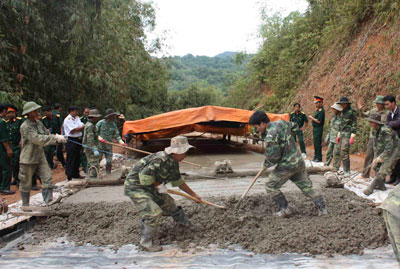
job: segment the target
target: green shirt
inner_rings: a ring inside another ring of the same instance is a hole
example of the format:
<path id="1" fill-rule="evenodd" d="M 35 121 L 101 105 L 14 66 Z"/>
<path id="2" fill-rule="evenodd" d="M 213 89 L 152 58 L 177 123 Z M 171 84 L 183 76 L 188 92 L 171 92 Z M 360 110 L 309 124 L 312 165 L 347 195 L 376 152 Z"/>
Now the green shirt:
<path id="1" fill-rule="evenodd" d="M 119 133 L 118 128 L 115 122 L 113 121 L 107 122 L 105 119 L 101 119 L 96 125 L 97 130 L 97 134 L 108 142 L 112 142 L 114 138 L 116 140 L 121 140 L 121 137 Z"/>
<path id="2" fill-rule="evenodd" d="M 60 134 L 62 133 L 61 130 L 63 123 L 63 118 L 59 111 L 57 110 L 52 111 L 53 117 L 56 122 L 54 126 L 54 130 L 52 130 L 52 134 Z"/>
<path id="3" fill-rule="evenodd" d="M 324 125 L 325 119 L 325 111 L 323 106 L 322 108 L 318 109 L 314 114 L 314 118 L 320 121 L 320 123 L 316 123 L 315 121 L 312 121 L 312 126 L 315 127 L 321 127 L 321 129 Z"/>
<path id="4" fill-rule="evenodd" d="M 60 118 L 56 116 L 53 113 L 52 118 L 45 116 L 42 117 L 42 122 L 46 128 L 47 129 L 48 129 L 51 134 L 59 134 L 59 132 L 57 132 L 60 128 Z"/>
<path id="5" fill-rule="evenodd" d="M 308 122 L 308 119 L 305 113 L 303 112 L 298 113 L 294 112 L 293 111 L 290 115 L 290 121 L 295 123 L 297 124 L 299 128 L 301 128 L 303 127 L 305 122 Z"/>
<path id="6" fill-rule="evenodd" d="M 338 134 L 340 128 L 341 122 L 341 116 L 339 115 L 333 115 L 330 122 L 330 125 L 326 140 L 328 142 L 336 143 L 337 134 Z"/>
<path id="7" fill-rule="evenodd" d="M 85 125 L 82 143 L 89 147 L 84 148 L 84 150 L 86 153 L 93 154 L 94 149 L 92 148 L 97 148 L 98 146 L 98 136 L 96 127 L 92 121 L 90 120 L 88 120 Z"/>
<path id="8" fill-rule="evenodd" d="M 349 106 L 347 109 L 343 110 L 341 114 L 342 114 L 341 118 L 342 118 L 340 133 L 341 133 L 341 136 L 346 136 L 350 137 L 351 134 L 356 134 L 357 122 L 357 112 L 354 110 Z"/>
<path id="9" fill-rule="evenodd" d="M 6 121 L 7 127 L 8 132 L 11 146 L 19 146 L 20 140 L 21 142 L 20 127 L 24 120 L 20 117 L 16 117 L 15 119 L 9 120 Z"/>
<path id="10" fill-rule="evenodd" d="M 84 116 L 80 117 L 80 119 L 83 124 L 86 124 L 88 121 L 88 117 Z"/>
<path id="11" fill-rule="evenodd" d="M 2 118 L 0 118 L 0 152 L 8 152 L 2 143 L 3 142 L 8 142 L 9 140 L 9 135 L 7 129 L 7 125 L 4 119 Z"/>

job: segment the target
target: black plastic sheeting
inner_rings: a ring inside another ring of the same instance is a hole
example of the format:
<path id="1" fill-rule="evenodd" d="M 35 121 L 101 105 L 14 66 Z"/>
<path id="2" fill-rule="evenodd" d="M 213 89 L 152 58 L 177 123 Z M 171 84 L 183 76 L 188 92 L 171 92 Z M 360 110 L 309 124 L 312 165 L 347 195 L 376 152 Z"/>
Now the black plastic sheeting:
<path id="1" fill-rule="evenodd" d="M 213 250 L 194 251 L 183 252 L 172 246 L 166 246 L 162 252 L 156 253 L 147 253 L 139 251 L 135 245 L 126 245 L 117 251 L 105 247 L 85 246 L 76 246 L 68 242 L 64 237 L 44 244 L 26 246 L 22 251 L 17 249 L 19 242 L 30 241 L 30 235 L 26 234 L 10 243 L 0 251 L 0 268 L 124 268 L 242 268 L 344 268 L 370 269 L 379 268 L 397 268 L 397 263 L 390 246 L 374 250 L 366 250 L 364 255 L 337 256 L 330 258 L 322 256 L 313 257 L 297 254 L 265 255 L 258 255 L 233 247 L 228 250 L 213 249 Z"/>

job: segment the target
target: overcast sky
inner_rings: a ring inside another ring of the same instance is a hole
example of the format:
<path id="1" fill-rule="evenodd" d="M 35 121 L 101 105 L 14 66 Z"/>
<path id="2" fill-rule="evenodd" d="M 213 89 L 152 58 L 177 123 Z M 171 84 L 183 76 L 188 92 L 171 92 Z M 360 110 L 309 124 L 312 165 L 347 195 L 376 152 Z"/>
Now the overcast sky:
<path id="1" fill-rule="evenodd" d="M 286 15 L 292 11 L 298 10 L 302 12 L 306 9 L 308 3 L 304 0 L 192 0 L 153 0 L 156 11 L 156 17 L 157 25 L 155 34 L 167 36 L 165 42 L 168 47 L 164 48 L 163 55 L 177 56 L 182 56 L 187 54 L 213 56 L 225 51 L 244 51 L 252 53 L 256 52 L 260 42 L 258 35 L 258 28 L 261 24 L 260 13 L 260 9 L 266 2 L 268 9 L 275 11 L 279 11 Z M 167 30 L 167 34 L 162 34 Z"/>

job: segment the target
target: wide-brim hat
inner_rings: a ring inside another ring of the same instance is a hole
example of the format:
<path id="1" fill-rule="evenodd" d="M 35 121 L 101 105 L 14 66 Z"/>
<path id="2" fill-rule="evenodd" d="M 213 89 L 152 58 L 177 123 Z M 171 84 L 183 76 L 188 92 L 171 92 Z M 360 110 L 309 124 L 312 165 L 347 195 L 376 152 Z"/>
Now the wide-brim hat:
<path id="1" fill-rule="evenodd" d="M 330 107 L 338 111 L 342 112 L 343 110 L 342 106 L 339 104 L 337 103 L 335 103 Z"/>
<path id="2" fill-rule="evenodd" d="M 23 107 L 23 112 L 22 114 L 23 116 L 29 113 L 37 110 L 41 108 L 41 106 L 36 103 L 32 101 L 31 102 L 27 102 Z"/>
<path id="3" fill-rule="evenodd" d="M 168 154 L 173 154 L 171 153 L 178 154 L 182 154 L 187 152 L 190 148 L 194 148 L 193 146 L 189 144 L 187 138 L 184 136 L 176 136 L 171 139 L 171 142 L 170 147 L 165 148 L 164 152 L 165 151 Z"/>
<path id="4" fill-rule="evenodd" d="M 381 121 L 381 115 L 377 113 L 371 113 L 367 120 L 370 122 L 372 122 L 382 125 L 386 124 L 385 123 Z"/>
<path id="5" fill-rule="evenodd" d="M 351 103 L 347 97 L 343 96 L 342 96 L 339 101 L 339 102 L 336 103 L 340 104 L 351 104 Z"/>
<path id="6" fill-rule="evenodd" d="M 95 117 L 101 117 L 101 115 L 97 109 L 92 109 L 90 110 L 89 111 L 88 117 L 90 118 Z"/>
<path id="7" fill-rule="evenodd" d="M 107 109 L 105 114 L 105 118 L 115 115 L 119 115 L 120 114 L 116 112 L 112 109 Z"/>
<path id="8" fill-rule="evenodd" d="M 383 102 L 384 96 L 380 95 L 375 97 L 377 98 L 374 100 L 375 105 L 376 104 L 385 104 L 384 100 Z"/>

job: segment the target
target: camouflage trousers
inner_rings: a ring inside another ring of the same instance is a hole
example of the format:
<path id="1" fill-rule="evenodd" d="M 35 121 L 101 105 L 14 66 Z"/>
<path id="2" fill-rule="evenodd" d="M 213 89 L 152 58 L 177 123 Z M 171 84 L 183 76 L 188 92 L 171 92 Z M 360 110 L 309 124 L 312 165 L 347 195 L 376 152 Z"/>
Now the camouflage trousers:
<path id="1" fill-rule="evenodd" d="M 301 167 L 287 171 L 276 171 L 276 169 L 271 172 L 267 178 L 267 181 L 265 185 L 266 192 L 274 196 L 278 195 L 281 192 L 280 189 L 289 179 L 302 191 L 304 195 L 312 199 L 313 200 L 321 196 L 318 191 L 313 188 L 311 180 L 310 180 L 304 165 Z"/>
<path id="2" fill-rule="evenodd" d="M 400 152 L 398 151 L 397 151 L 392 154 L 392 155 L 389 159 L 389 160 L 377 165 L 374 169 L 376 174 L 376 178 L 378 178 L 384 181 L 386 177 L 386 176 L 391 175 L 393 170 L 395 167 L 397 163 L 400 158 Z"/>
<path id="3" fill-rule="evenodd" d="M 400 266 L 400 218 L 397 217 L 393 215 L 388 211 L 387 210 L 383 210 L 383 214 L 387 229 L 390 242 L 393 248 L 393 250 L 399 264 Z"/>
<path id="4" fill-rule="evenodd" d="M 38 164 L 20 164 L 19 176 L 20 184 L 19 190 L 23 192 L 30 192 L 32 185 L 32 179 L 34 175 L 40 178 L 41 182 L 42 189 L 51 188 L 52 186 L 52 173 L 46 160 L 44 156 Z"/>
<path id="5" fill-rule="evenodd" d="M 333 167 L 337 170 L 339 170 L 341 163 L 341 162 L 345 163 L 346 161 L 350 162 L 350 144 L 349 139 L 351 138 L 346 136 L 344 137 L 342 136 L 339 143 L 337 147 L 335 147 L 333 154 Z"/>
<path id="6" fill-rule="evenodd" d="M 329 166 L 333 158 L 333 154 L 336 146 L 337 146 L 336 142 L 329 142 L 328 148 L 326 152 L 326 157 L 325 166 Z"/>
<path id="7" fill-rule="evenodd" d="M 99 157 L 93 156 L 95 155 L 87 152 L 85 152 L 86 157 L 87 161 L 87 170 L 90 177 L 91 178 L 96 178 L 98 177 L 98 173 L 100 169 L 99 163 L 100 161 Z"/>
<path id="8" fill-rule="evenodd" d="M 139 214 L 143 220 L 144 224 L 155 227 L 159 223 L 161 216 L 165 215 L 169 216 L 179 210 L 175 203 L 173 198 L 167 194 L 160 194 L 153 186 L 149 187 L 141 187 L 137 189 L 133 190 L 129 190 L 125 189 L 125 193 L 132 201 L 139 211 Z"/>
<path id="9" fill-rule="evenodd" d="M 104 153 L 106 159 L 106 163 L 107 165 L 111 165 L 112 163 L 112 145 L 102 144 L 104 143 L 99 143 L 99 147 L 101 156 L 98 158 L 101 160 Z M 106 153 L 102 151 L 106 151 L 111 153 Z"/>

